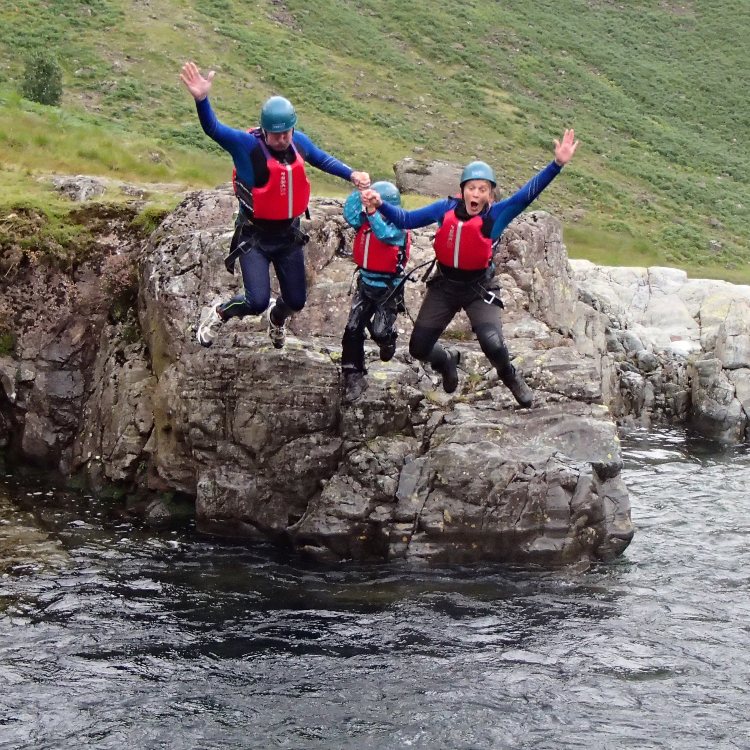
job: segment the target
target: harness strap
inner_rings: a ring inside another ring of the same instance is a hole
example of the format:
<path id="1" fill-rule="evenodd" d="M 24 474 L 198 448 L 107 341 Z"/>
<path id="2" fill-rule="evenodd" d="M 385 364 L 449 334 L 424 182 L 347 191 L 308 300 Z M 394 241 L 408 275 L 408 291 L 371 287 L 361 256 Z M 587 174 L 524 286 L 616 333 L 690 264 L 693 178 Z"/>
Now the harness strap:
<path id="1" fill-rule="evenodd" d="M 416 272 L 429 264 L 430 266 L 428 273 L 432 270 L 435 260 L 433 259 L 417 266 L 408 273 L 400 277 L 398 281 L 392 288 L 389 293 L 381 302 L 384 303 L 391 299 L 406 283 L 408 281 L 416 282 L 418 280 L 413 277 Z M 426 273 L 422 280 L 428 275 Z"/>
<path id="2" fill-rule="evenodd" d="M 487 269 L 484 279 L 474 282 L 473 287 L 475 291 L 485 303 L 495 305 L 502 309 L 504 305 L 500 297 L 492 291 L 487 289 L 483 284 L 489 281 L 494 277 L 494 273 L 495 267 L 494 262 L 491 262 Z M 493 246 L 493 248 L 497 246 L 497 241 Z"/>
<path id="3" fill-rule="evenodd" d="M 224 260 L 224 265 L 229 273 L 234 274 L 234 270 L 236 262 L 240 255 L 250 250 L 252 248 L 246 247 L 246 243 L 250 241 L 253 236 L 259 237 L 262 242 L 263 236 L 263 231 L 257 227 L 245 213 L 242 221 L 238 221 L 230 245 L 230 251 Z M 304 246 L 310 241 L 310 236 L 302 231 L 298 226 L 290 226 L 291 231 L 290 240 Z"/>

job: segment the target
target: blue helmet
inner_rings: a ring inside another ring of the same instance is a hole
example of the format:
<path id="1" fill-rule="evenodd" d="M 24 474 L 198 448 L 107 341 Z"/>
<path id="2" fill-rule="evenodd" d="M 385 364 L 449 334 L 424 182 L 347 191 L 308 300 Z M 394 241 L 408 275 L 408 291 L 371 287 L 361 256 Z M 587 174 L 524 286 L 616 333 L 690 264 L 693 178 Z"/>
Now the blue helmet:
<path id="1" fill-rule="evenodd" d="M 461 175 L 460 182 L 461 189 L 467 181 L 477 179 L 488 180 L 494 189 L 496 186 L 496 181 L 493 169 L 486 163 L 482 161 L 475 161 L 467 164 Z"/>
<path id="2" fill-rule="evenodd" d="M 386 181 L 379 181 L 372 184 L 371 188 L 379 193 L 383 201 L 388 203 L 397 207 L 401 207 L 401 198 L 399 190 L 393 183 Z"/>
<path id="3" fill-rule="evenodd" d="M 268 132 L 275 133 L 285 132 L 291 129 L 296 125 L 297 117 L 294 107 L 288 99 L 280 96 L 271 96 L 263 105 L 261 109 L 260 120 L 260 124 L 262 129 Z"/>

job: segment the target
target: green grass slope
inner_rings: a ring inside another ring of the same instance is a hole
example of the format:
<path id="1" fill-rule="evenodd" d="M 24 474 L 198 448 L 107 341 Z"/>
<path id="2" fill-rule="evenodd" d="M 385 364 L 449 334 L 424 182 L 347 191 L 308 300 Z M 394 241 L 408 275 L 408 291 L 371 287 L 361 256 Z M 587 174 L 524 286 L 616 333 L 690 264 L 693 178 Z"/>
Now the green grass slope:
<path id="1" fill-rule="evenodd" d="M 18 0 L 0 3 L 0 164 L 0 185 L 12 185 L 13 196 L 24 190 L 23 178 L 41 171 L 79 171 L 135 179 L 209 185 L 226 180 L 228 160 L 200 131 L 192 102 L 178 80 L 179 67 L 186 58 L 217 72 L 211 99 L 221 120 L 237 127 L 254 125 L 261 102 L 274 92 L 294 100 L 302 128 L 327 150 L 382 179 L 392 176 L 392 163 L 407 155 L 464 162 L 478 157 L 494 164 L 504 191 L 514 191 L 552 156 L 552 140 L 573 125 L 583 144 L 571 166 L 540 198 L 539 205 L 563 218 L 570 255 L 616 264 L 673 264 L 696 275 L 749 281 L 750 133 L 750 57 L 747 53 L 750 5 L 746 0 L 516 0 L 413 3 L 405 0 L 260 0 Z M 65 71 L 63 108 L 31 107 L 10 93 L 18 88 L 26 52 L 40 45 L 56 52 Z M 318 177 L 314 185 L 319 192 L 346 192 L 342 182 Z"/>

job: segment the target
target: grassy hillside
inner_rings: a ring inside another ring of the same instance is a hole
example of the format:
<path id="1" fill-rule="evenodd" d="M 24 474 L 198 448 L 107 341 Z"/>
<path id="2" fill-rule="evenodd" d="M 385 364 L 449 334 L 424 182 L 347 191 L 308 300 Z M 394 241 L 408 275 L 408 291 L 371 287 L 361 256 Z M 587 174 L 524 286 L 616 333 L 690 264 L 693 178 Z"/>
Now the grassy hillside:
<path id="1" fill-rule="evenodd" d="M 14 195 L 24 190 L 23 178 L 40 170 L 113 174 L 122 178 L 208 185 L 226 180 L 228 161 L 199 130 L 192 102 L 176 78 L 182 61 L 189 58 L 217 72 L 211 99 L 221 120 L 238 127 L 253 125 L 261 102 L 272 93 L 283 93 L 297 104 L 301 127 L 326 149 L 377 177 L 391 177 L 393 163 L 407 154 L 463 161 L 481 157 L 495 165 L 503 189 L 512 192 L 552 156 L 552 140 L 573 125 L 583 144 L 573 163 L 538 203 L 566 220 L 565 237 L 571 254 L 613 264 L 678 264 L 697 275 L 749 281 L 750 151 L 750 57 L 746 53 L 750 21 L 748 0 L 539 0 L 535 2 L 471 0 L 458 4 L 396 0 L 267 0 L 18 0 L 0 3 L 0 100 L 0 186 L 12 183 Z M 64 102 L 61 110 L 29 106 L 9 93 L 18 87 L 25 53 L 39 45 L 56 51 L 64 68 Z M 345 192 L 342 182 L 318 177 L 318 192 Z"/>

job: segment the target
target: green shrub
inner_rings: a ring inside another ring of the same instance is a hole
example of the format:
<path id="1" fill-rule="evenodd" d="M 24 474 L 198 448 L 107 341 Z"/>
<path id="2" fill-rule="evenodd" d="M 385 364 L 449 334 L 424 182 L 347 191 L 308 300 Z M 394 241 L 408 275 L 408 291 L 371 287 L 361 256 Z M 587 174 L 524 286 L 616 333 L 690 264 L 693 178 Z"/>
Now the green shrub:
<path id="1" fill-rule="evenodd" d="M 10 354 L 14 351 L 16 343 L 16 337 L 11 331 L 0 331 L 0 356 Z"/>
<path id="2" fill-rule="evenodd" d="M 133 220 L 130 225 L 145 236 L 150 235 L 160 224 L 164 219 L 174 208 L 173 201 L 168 206 L 158 205 L 147 205 Z"/>
<path id="3" fill-rule="evenodd" d="M 52 54 L 41 50 L 30 54 L 26 61 L 21 91 L 22 95 L 26 98 L 41 104 L 58 106 L 62 97 L 62 71 L 56 59 Z"/>

